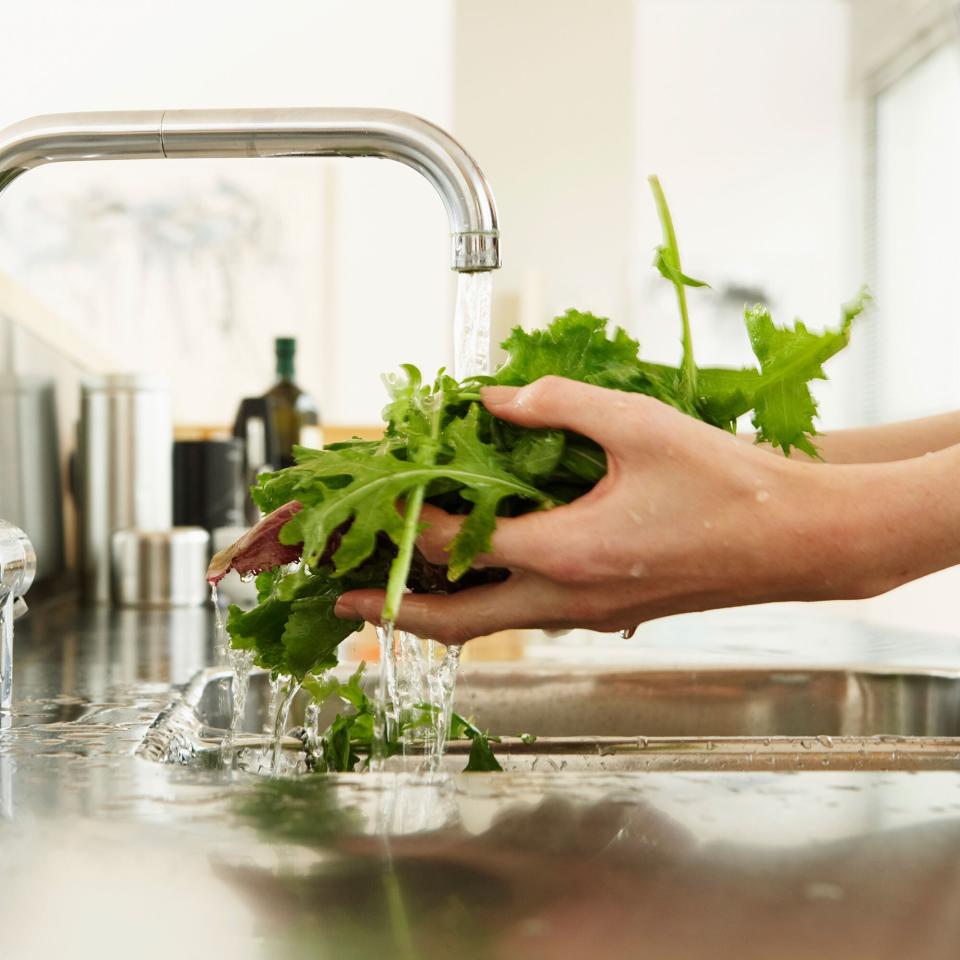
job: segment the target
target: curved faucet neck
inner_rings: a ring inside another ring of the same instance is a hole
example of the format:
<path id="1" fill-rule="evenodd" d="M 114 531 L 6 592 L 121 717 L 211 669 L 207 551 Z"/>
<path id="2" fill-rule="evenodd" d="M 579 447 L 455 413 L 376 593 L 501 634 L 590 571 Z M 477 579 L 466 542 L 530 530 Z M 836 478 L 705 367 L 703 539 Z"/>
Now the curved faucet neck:
<path id="1" fill-rule="evenodd" d="M 396 160 L 417 170 L 433 184 L 445 205 L 452 239 L 452 269 L 461 272 L 489 271 L 500 266 L 498 218 L 492 191 L 475 161 L 456 140 L 440 128 L 412 114 L 392 110 L 339 108 L 293 108 L 289 109 L 246 109 L 96 112 L 37 116 L 0 130 L 0 191 L 26 171 L 53 162 L 111 159 L 173 159 L 235 157 L 251 158 L 316 156 L 377 157 Z"/>

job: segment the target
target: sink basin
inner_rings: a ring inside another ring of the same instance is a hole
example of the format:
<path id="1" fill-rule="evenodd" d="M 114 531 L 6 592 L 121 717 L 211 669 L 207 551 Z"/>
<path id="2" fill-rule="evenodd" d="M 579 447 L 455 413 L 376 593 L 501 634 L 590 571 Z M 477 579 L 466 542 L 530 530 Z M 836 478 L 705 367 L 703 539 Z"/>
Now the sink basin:
<path id="1" fill-rule="evenodd" d="M 839 669 L 712 668 L 708 669 L 587 669 L 478 664 L 464 665 L 457 685 L 455 710 L 504 740 L 495 750 L 505 770 L 641 770 L 960 769 L 960 672 Z M 161 713 L 146 734 L 138 753 L 152 760 L 188 762 L 217 751 L 231 717 L 231 671 L 215 667 L 198 673 L 180 696 Z M 269 720 L 270 682 L 266 671 L 252 672 L 238 748 L 263 743 Z M 308 697 L 299 694 L 291 707 L 288 729 L 301 724 Z M 451 769 L 461 769 L 468 744 L 454 742 L 446 759 Z M 334 718 L 335 708 L 327 708 L 321 727 Z M 534 743 L 521 741 L 520 734 L 534 734 Z M 377 684 L 373 669 L 367 681 L 371 689 Z"/>

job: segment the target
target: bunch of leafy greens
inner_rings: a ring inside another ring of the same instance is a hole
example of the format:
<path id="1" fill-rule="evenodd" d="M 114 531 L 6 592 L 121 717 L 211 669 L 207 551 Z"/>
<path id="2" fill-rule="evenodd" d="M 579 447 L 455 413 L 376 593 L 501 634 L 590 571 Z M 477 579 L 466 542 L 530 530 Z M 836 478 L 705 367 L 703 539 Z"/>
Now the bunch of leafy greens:
<path id="1" fill-rule="evenodd" d="M 299 679 L 319 675 L 337 663 L 336 646 L 363 624 L 334 617 L 333 607 L 341 592 L 364 587 L 386 587 L 383 621 L 394 622 L 414 561 L 422 505 L 426 501 L 467 517 L 449 548 L 446 582 L 453 591 L 477 555 L 489 548 L 497 517 L 552 508 L 586 493 L 606 472 L 605 453 L 594 441 L 567 431 L 526 429 L 494 419 L 478 400 L 483 384 L 524 385 L 550 374 L 609 388 L 649 395 L 711 425 L 733 432 L 740 417 L 751 413 L 758 441 L 816 456 L 814 419 L 818 410 L 808 384 L 825 376 L 821 365 L 848 343 L 852 320 L 865 308 L 865 292 L 843 307 L 839 328 L 816 334 L 800 322 L 778 327 L 764 306 L 747 307 L 744 321 L 757 366 L 740 369 L 700 367 L 695 364 L 686 290 L 707 285 L 683 272 L 672 218 L 658 180 L 649 178 L 664 232 L 653 264 L 675 290 L 681 321 L 682 362 L 676 367 L 640 360 L 638 343 L 619 327 L 608 333 L 606 319 L 570 309 L 546 329 L 528 333 L 517 327 L 502 345 L 508 357 L 493 376 L 456 381 L 442 372 L 428 383 L 414 366 L 404 365 L 402 375 L 384 377 L 390 400 L 384 411 L 385 433 L 381 441 L 352 440 L 317 450 L 296 448 L 296 465 L 261 477 L 251 493 L 264 514 L 295 500 L 303 506 L 280 530 L 283 544 L 302 544 L 302 565 L 290 573 L 281 568 L 258 576 L 258 605 L 248 613 L 231 606 L 227 626 L 233 647 L 253 651 L 256 664 Z M 341 769 L 350 762 L 352 738 L 366 737 L 367 708 L 352 701 L 357 718 L 327 735 Z"/>

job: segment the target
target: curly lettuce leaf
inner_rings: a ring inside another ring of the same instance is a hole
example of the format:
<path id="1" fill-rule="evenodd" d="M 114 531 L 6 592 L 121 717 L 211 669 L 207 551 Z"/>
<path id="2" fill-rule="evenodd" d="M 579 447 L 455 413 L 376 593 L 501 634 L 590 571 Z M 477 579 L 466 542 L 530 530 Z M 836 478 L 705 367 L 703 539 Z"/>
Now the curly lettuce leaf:
<path id="1" fill-rule="evenodd" d="M 864 292 L 859 297 L 845 306 L 840 328 L 818 334 L 810 331 L 798 320 L 792 328 L 776 327 L 767 308 L 759 306 L 746 310 L 746 324 L 752 348 L 760 363 L 760 377 L 756 382 L 751 401 L 758 442 L 767 442 L 782 449 L 786 455 L 795 447 L 813 458 L 819 456 L 811 438 L 816 435 L 814 420 L 817 414 L 817 405 L 808 385 L 814 379 L 826 379 L 822 364 L 848 345 L 852 320 L 865 309 L 867 298 Z"/>
<path id="2" fill-rule="evenodd" d="M 288 522 L 281 532 L 281 541 L 290 544 L 303 542 L 303 555 L 308 564 L 316 563 L 323 554 L 332 532 L 349 524 L 332 559 L 337 576 L 359 567 L 372 553 L 381 532 L 399 547 L 404 530 L 404 520 L 396 505 L 417 487 L 444 480 L 454 482 L 461 497 L 473 505 L 461 530 L 450 547 L 450 579 L 455 579 L 464 573 L 475 555 L 489 548 L 498 505 L 506 497 L 520 497 L 536 505 L 549 506 L 552 502 L 547 495 L 511 472 L 509 457 L 478 437 L 479 407 L 474 404 L 465 417 L 452 420 L 445 429 L 445 443 L 450 451 L 444 462 L 426 465 L 389 454 L 372 454 L 349 449 L 332 451 L 310 463 L 314 485 L 322 488 L 324 481 L 339 480 L 343 483 L 307 505 Z"/>
<path id="3" fill-rule="evenodd" d="M 517 326 L 501 346 L 508 352 L 508 359 L 494 374 L 493 381 L 499 385 L 522 386 L 548 375 L 558 376 L 604 387 L 647 393 L 650 386 L 637 362 L 639 343 L 618 327 L 614 329 L 612 338 L 607 335 L 607 319 L 571 309 L 557 318 L 545 329 L 528 332 Z"/>

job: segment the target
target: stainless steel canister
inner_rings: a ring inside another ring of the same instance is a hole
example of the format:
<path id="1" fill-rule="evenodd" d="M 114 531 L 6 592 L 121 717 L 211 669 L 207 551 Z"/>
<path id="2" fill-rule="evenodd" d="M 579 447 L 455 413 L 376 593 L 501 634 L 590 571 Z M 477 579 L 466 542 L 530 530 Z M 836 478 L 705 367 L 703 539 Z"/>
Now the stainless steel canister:
<path id="1" fill-rule="evenodd" d="M 111 598 L 111 536 L 120 529 L 168 530 L 172 522 L 172 452 L 173 434 L 170 395 L 164 378 L 140 374 L 121 374 L 88 381 L 82 387 L 78 447 L 78 493 L 80 544 L 80 567 L 84 598 L 93 602 L 108 602 Z"/>
<path id="2" fill-rule="evenodd" d="M 209 594 L 206 573 L 209 556 L 209 533 L 201 527 L 177 527 L 164 531 L 122 530 L 113 533 L 112 541 L 113 593 L 116 603 L 122 607 L 169 607 L 198 606 L 206 602 Z"/>

